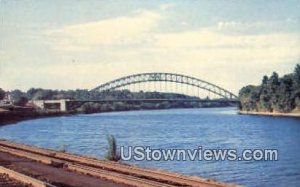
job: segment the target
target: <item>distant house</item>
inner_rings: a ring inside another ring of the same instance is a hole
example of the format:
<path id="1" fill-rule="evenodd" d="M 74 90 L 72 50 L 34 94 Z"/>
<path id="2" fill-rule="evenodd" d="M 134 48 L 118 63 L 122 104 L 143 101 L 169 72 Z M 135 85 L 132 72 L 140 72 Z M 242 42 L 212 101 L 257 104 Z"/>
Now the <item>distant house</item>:
<path id="1" fill-rule="evenodd" d="M 0 100 L 0 106 L 11 106 L 12 104 L 12 100 L 10 95 L 9 92 L 6 92 L 5 96 L 3 100 Z"/>

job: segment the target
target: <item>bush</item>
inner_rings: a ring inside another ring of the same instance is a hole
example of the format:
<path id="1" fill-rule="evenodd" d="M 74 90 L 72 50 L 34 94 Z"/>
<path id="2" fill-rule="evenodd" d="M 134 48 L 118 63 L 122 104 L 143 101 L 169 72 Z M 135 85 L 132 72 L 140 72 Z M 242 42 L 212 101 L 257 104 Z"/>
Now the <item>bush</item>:
<path id="1" fill-rule="evenodd" d="M 113 135 L 109 135 L 107 136 L 108 146 L 108 151 L 106 157 L 106 159 L 112 161 L 116 161 L 116 162 L 120 160 L 121 159 L 120 155 L 117 151 L 117 143 L 115 137 Z"/>

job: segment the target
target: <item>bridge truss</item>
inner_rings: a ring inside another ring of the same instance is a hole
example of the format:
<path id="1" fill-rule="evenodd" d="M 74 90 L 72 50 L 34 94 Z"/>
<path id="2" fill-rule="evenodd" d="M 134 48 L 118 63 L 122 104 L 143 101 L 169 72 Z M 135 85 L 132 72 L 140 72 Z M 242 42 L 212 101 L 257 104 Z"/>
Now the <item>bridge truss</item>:
<path id="1" fill-rule="evenodd" d="M 121 88 L 133 84 L 148 82 L 171 82 L 179 84 L 183 84 L 195 87 L 199 89 L 205 90 L 209 92 L 217 95 L 225 99 L 237 99 L 237 96 L 229 91 L 220 87 L 216 85 L 200 79 L 185 75 L 170 73 L 143 73 L 139 74 L 136 74 L 123 77 L 116 79 L 101 85 L 91 90 L 92 91 L 107 92 Z"/>

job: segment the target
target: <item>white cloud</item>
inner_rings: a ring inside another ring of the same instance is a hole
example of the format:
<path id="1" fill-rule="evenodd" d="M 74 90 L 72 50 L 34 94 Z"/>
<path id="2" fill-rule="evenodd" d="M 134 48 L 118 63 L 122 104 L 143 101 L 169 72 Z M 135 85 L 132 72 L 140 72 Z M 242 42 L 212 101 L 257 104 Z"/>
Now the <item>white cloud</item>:
<path id="1" fill-rule="evenodd" d="M 167 3 L 169 4 L 162 4 L 158 7 L 163 11 L 165 11 L 169 9 L 175 5 L 173 4 Z"/>
<path id="2" fill-rule="evenodd" d="M 285 20 L 267 21 L 246 22 L 232 21 L 221 21 L 217 23 L 217 30 L 223 33 L 238 35 L 247 35 L 251 34 L 254 35 L 275 33 L 291 31 L 299 31 L 299 28 L 300 22 L 294 19 L 290 18 L 286 18 Z"/>
<path id="3" fill-rule="evenodd" d="M 141 37 L 152 29 L 157 25 L 158 21 L 162 19 L 161 15 L 155 12 L 140 10 L 141 11 L 136 11 L 134 15 L 125 17 L 119 17 L 111 19 L 103 20 L 92 22 L 75 25 L 68 26 L 61 28 L 47 31 L 46 35 L 51 38 L 54 38 L 53 47 L 60 50 L 85 50 L 89 49 L 93 46 L 104 45 L 108 45 L 125 44 L 137 38 Z"/>
<path id="4" fill-rule="evenodd" d="M 247 30 L 257 29 L 261 26 L 266 27 L 258 23 L 247 24 L 235 22 L 222 22 L 210 27 L 187 30 L 183 32 L 165 32 L 161 30 L 162 19 L 166 19 L 165 11 L 169 6 L 161 6 L 160 12 L 146 11 L 138 11 L 131 16 L 127 16 L 67 26 L 55 29 L 48 30 L 39 41 L 43 40 L 55 50 L 49 52 L 49 59 L 56 61 L 55 65 L 50 64 L 37 70 L 35 65 L 28 63 L 27 67 L 18 67 L 18 75 L 26 77 L 21 79 L 11 72 L 15 71 L 16 67 L 7 67 L 0 77 L 7 77 L 13 84 L 6 83 L 7 87 L 14 88 L 20 87 L 27 89 L 26 85 L 38 87 L 66 89 L 83 88 L 91 88 L 117 77 L 134 73 L 160 71 L 180 73 L 197 77 L 217 84 L 236 93 L 240 87 L 248 83 L 257 84 L 263 75 L 275 71 L 282 73 L 290 72 L 292 67 L 291 62 L 295 62 L 300 56 L 300 33 L 274 32 L 266 32 L 258 34 L 248 33 Z M 79 61 L 78 65 L 70 64 L 72 59 Z M 38 62 L 41 54 L 36 56 Z M 238 30 L 240 34 L 233 34 Z M 269 26 L 274 24 L 269 22 Z"/>
<path id="5" fill-rule="evenodd" d="M 136 12 L 131 16 L 126 16 L 69 26 L 47 31 L 47 37 L 53 39 L 50 44 L 53 48 L 59 51 L 85 52 L 93 56 L 93 49 L 101 50 L 102 55 L 120 62 L 126 60 L 129 62 L 138 60 L 151 61 L 154 55 L 158 56 L 162 59 L 169 59 L 174 57 L 178 62 L 188 58 L 190 62 L 197 61 L 203 61 L 207 62 L 224 61 L 246 62 L 253 61 L 267 61 L 271 62 L 281 60 L 288 60 L 300 57 L 300 35 L 297 33 L 277 33 L 247 34 L 248 31 L 255 30 L 262 28 L 271 28 L 279 23 L 278 21 L 266 23 L 262 22 L 244 23 L 232 21 L 218 23 L 214 26 L 182 32 L 159 32 L 160 21 L 166 18 L 166 15 L 159 12 L 141 10 Z M 173 5 L 167 4 L 160 5 L 160 10 L 165 10 Z M 244 34 L 231 34 L 237 31 Z M 149 60 L 142 57 L 148 54 Z"/>
<path id="6" fill-rule="evenodd" d="M 300 56 L 300 38 L 299 34 L 292 33 L 276 34 L 254 35 L 244 35 L 240 36 L 231 35 L 227 35 L 211 30 L 206 30 L 202 31 L 196 31 L 177 33 L 158 34 L 156 37 L 156 48 L 167 50 L 172 54 L 180 55 L 181 54 L 185 55 L 185 58 L 193 61 L 198 60 L 210 62 L 217 61 L 234 61 L 238 62 L 253 61 L 260 61 L 264 60 L 272 62 L 274 61 L 296 58 Z"/>

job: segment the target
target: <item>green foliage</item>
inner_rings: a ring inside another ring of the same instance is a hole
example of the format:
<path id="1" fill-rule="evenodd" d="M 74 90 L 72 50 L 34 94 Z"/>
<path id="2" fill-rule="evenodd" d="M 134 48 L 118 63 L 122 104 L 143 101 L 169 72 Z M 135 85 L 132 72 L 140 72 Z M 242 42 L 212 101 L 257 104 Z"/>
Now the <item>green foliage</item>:
<path id="1" fill-rule="evenodd" d="M 116 162 L 120 160 L 121 159 L 120 155 L 117 151 L 117 143 L 115 137 L 113 135 L 109 135 L 107 136 L 108 146 L 108 151 L 106 157 L 106 159 L 112 161 L 116 161 Z"/>
<path id="2" fill-rule="evenodd" d="M 149 92 L 131 92 L 128 90 L 116 90 L 109 93 L 103 93 L 96 91 L 90 91 L 85 89 L 67 90 L 53 90 L 37 88 L 30 88 L 27 92 L 23 92 L 19 90 L 14 90 L 9 93 L 13 99 L 17 99 L 21 97 L 21 96 L 26 97 L 30 100 L 34 99 L 35 100 L 45 100 L 62 99 L 85 100 L 90 100 L 113 99 L 142 99 L 149 98 L 164 99 L 189 98 L 194 99 L 197 97 L 192 97 L 182 94 L 171 93 Z"/>
<path id="3" fill-rule="evenodd" d="M 294 71 L 294 79 L 297 85 L 298 84 L 299 86 L 300 82 L 300 64 L 297 64 Z"/>
<path id="4" fill-rule="evenodd" d="M 257 86 L 251 86 L 253 85 L 247 86 L 242 88 L 239 93 L 239 97 L 241 102 L 241 110 L 250 111 L 275 112 L 290 112 L 294 110 L 300 110 L 300 65 L 297 64 L 293 73 L 285 75 L 280 78 L 275 71 L 270 77 L 264 76 L 261 85 Z"/>
<path id="5" fill-rule="evenodd" d="M 0 87 L 0 100 L 4 99 L 6 92 L 2 89 Z"/>
<path id="6" fill-rule="evenodd" d="M 22 96 L 14 100 L 13 104 L 19 106 L 25 106 L 27 104 L 28 100 L 26 97 Z"/>

